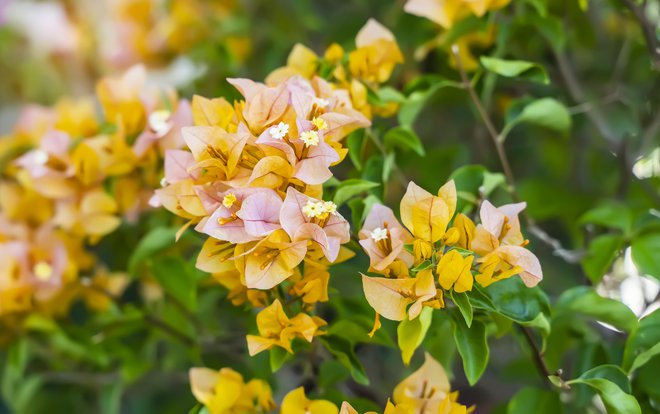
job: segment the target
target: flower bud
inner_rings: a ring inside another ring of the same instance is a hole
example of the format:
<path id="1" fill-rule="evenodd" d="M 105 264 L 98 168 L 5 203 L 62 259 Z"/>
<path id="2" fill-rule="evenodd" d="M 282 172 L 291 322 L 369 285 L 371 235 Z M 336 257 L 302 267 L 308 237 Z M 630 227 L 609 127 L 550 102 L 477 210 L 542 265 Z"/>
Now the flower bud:
<path id="1" fill-rule="evenodd" d="M 413 247 L 413 251 L 415 258 L 415 263 L 420 263 L 425 260 L 431 258 L 433 253 L 433 245 L 429 242 L 418 238 L 414 240 Z"/>

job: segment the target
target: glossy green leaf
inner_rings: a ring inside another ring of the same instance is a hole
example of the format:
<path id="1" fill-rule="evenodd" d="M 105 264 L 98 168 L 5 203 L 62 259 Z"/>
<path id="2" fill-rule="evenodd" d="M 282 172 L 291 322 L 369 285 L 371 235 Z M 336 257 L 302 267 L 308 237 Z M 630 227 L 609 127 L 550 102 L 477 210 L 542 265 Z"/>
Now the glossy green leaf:
<path id="1" fill-rule="evenodd" d="M 362 169 L 362 161 L 364 150 L 364 145 L 366 138 L 364 130 L 360 130 L 350 133 L 346 139 L 346 145 L 348 149 L 348 154 L 353 164 L 357 169 L 358 171 Z"/>
<path id="2" fill-rule="evenodd" d="M 179 257 L 168 256 L 159 258 L 152 263 L 151 268 L 153 274 L 167 293 L 173 298 L 190 310 L 195 310 L 197 295 L 196 288 L 196 282 L 194 278 L 188 271 L 185 264 Z"/>
<path id="3" fill-rule="evenodd" d="M 638 357 L 649 350 L 660 342 L 660 309 L 655 311 L 641 319 L 637 327 L 627 339 L 626 345 L 624 353 L 623 368 L 629 371 Z"/>
<path id="4" fill-rule="evenodd" d="M 340 183 L 337 189 L 333 200 L 337 206 L 340 206 L 353 197 L 379 186 L 381 185 L 379 183 L 358 179 L 349 179 Z"/>
<path id="5" fill-rule="evenodd" d="M 647 233 L 633 239 L 631 244 L 633 261 L 641 273 L 650 275 L 660 280 L 660 251 L 660 232 L 653 233 Z"/>
<path id="6" fill-rule="evenodd" d="M 274 347 L 269 350 L 269 356 L 270 368 L 273 373 L 278 371 L 284 364 L 288 360 L 292 359 L 292 354 L 290 354 L 284 349 L 280 347 Z"/>
<path id="7" fill-rule="evenodd" d="M 465 321 L 468 327 L 470 327 L 472 323 L 473 317 L 473 312 L 468 295 L 465 292 L 461 293 L 456 293 L 455 291 L 451 291 L 449 294 L 450 297 L 459 310 Z"/>
<path id="8" fill-rule="evenodd" d="M 355 354 L 352 344 L 347 340 L 338 335 L 325 335 L 319 338 L 329 352 L 336 357 L 338 361 L 346 367 L 350 371 L 351 375 L 355 381 L 361 384 L 367 385 L 369 381 L 359 360 Z"/>
<path id="9" fill-rule="evenodd" d="M 400 126 L 391 129 L 384 134 L 384 144 L 387 149 L 400 148 L 407 150 L 412 150 L 416 153 L 421 156 L 425 155 L 424 147 L 420 139 L 417 135 L 410 127 Z"/>
<path id="10" fill-rule="evenodd" d="M 530 387 L 526 387 L 521 390 L 512 398 L 507 407 L 507 414 L 561 414 L 565 411 L 559 397 L 559 393 Z"/>
<path id="11" fill-rule="evenodd" d="M 487 365 L 489 357 L 489 350 L 485 324 L 478 320 L 474 320 L 471 327 L 469 329 L 462 317 L 454 316 L 454 327 L 453 334 L 457 349 L 462 358 L 464 371 L 470 385 L 474 385 L 482 375 Z"/>
<path id="12" fill-rule="evenodd" d="M 506 137 L 513 128 L 518 125 L 523 123 L 536 125 L 556 131 L 566 136 L 571 128 L 571 117 L 566 106 L 553 98 L 542 98 L 526 104 L 517 115 L 507 123 L 502 133 L 502 137 Z"/>
<path id="13" fill-rule="evenodd" d="M 129 273 L 135 276 L 139 265 L 147 259 L 151 258 L 156 253 L 174 245 L 176 235 L 178 228 L 159 227 L 152 230 L 143 237 L 140 241 L 130 257 L 128 267 Z"/>
<path id="14" fill-rule="evenodd" d="M 613 202 L 607 202 L 601 204 L 585 213 L 580 217 L 579 222 L 583 224 L 587 223 L 599 225 L 608 228 L 616 228 L 626 233 L 630 231 L 632 227 L 633 218 L 632 213 L 629 207 L 621 203 Z"/>
<path id="15" fill-rule="evenodd" d="M 425 307 L 417 318 L 410 320 L 407 318 L 400 322 L 397 328 L 397 340 L 403 362 L 408 365 L 415 351 L 423 341 L 432 322 L 433 308 Z"/>
<path id="16" fill-rule="evenodd" d="M 583 286 L 578 286 L 564 292 L 559 298 L 555 307 L 556 312 L 572 313 L 576 315 L 581 315 L 592 318 L 599 321 L 610 324 L 617 328 L 630 333 L 637 325 L 637 318 L 633 312 L 625 305 L 618 301 L 600 296 L 591 287 Z"/>
<path id="17" fill-rule="evenodd" d="M 637 401 L 633 396 L 626 392 L 615 382 L 611 379 L 605 379 L 604 376 L 611 375 L 613 370 L 610 366 L 605 372 L 600 366 L 584 373 L 578 378 L 567 382 L 567 384 L 584 384 L 594 389 L 600 396 L 607 410 L 608 414 L 641 414 L 641 410 Z M 621 373 L 626 380 L 625 374 Z"/>
<path id="18" fill-rule="evenodd" d="M 583 257 L 581 262 L 586 274 L 593 283 L 598 283 L 609 270 L 613 262 L 619 254 L 623 245 L 623 237 L 619 234 L 606 234 L 595 237 L 590 243 L 586 255 Z"/>
<path id="19" fill-rule="evenodd" d="M 519 60 L 507 60 L 493 57 L 481 56 L 480 61 L 483 67 L 489 71 L 505 77 L 516 78 L 521 78 L 545 84 L 549 84 L 549 79 L 545 68 L 539 64 L 531 62 Z"/>

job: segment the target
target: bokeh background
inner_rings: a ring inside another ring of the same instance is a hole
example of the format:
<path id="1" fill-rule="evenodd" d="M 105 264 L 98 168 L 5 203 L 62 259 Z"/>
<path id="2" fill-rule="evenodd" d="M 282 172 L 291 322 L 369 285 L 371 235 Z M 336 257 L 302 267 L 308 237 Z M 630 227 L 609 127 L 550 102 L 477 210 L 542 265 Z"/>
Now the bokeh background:
<path id="1" fill-rule="evenodd" d="M 483 75 L 483 101 L 499 127 L 515 109 L 516 102 L 527 97 L 553 97 L 567 106 L 573 124 L 569 134 L 527 125 L 514 128 L 505 144 L 521 198 L 528 203 L 527 213 L 552 240 L 550 244 L 530 235 L 532 249 L 540 258 L 545 275 L 542 287 L 552 300 L 568 287 L 584 283 L 597 285 L 601 294 L 622 300 L 640 316 L 658 307 L 658 281 L 637 268 L 631 258 L 629 236 L 621 236 L 612 246 L 589 251 L 593 239 L 617 232 L 607 224 L 626 214 L 635 223 L 656 223 L 660 214 L 660 81 L 633 15 L 617 1 L 515 1 L 493 17 L 500 30 L 469 42 L 472 55 L 496 54 L 533 61 L 544 66 L 551 81 L 548 85 Z M 383 0 L 322 1 L 318 0 L 221 1 L 201 0 L 0 0 L 0 135 L 10 133 L 21 110 L 28 104 L 52 106 L 65 97 L 90 96 L 101 76 L 119 73 L 137 62 L 147 65 L 149 83 L 176 86 L 181 96 L 239 97 L 225 77 L 263 78 L 285 63 L 292 46 L 300 42 L 320 54 L 333 42 L 352 48 L 356 32 L 372 17 L 392 30 L 405 56 L 405 63 L 397 68 L 389 86 L 405 92 L 421 88 L 425 78 L 460 79 L 447 47 L 427 46 L 440 32 L 432 22 L 402 12 L 405 1 Z M 460 168 L 477 163 L 496 173 L 501 168 L 486 130 L 463 90 L 443 88 L 432 93 L 413 125 L 425 148 L 424 157 L 410 150 L 397 157 L 397 163 L 407 178 L 428 189 L 435 189 Z M 122 388 L 122 413 L 183 413 L 195 404 L 187 384 L 186 368 L 198 357 L 172 344 L 141 349 L 148 367 L 138 380 Z M 459 362 L 453 361 L 454 386 L 461 391 L 461 400 L 478 406 L 476 413 L 496 412 L 523 385 L 540 382 L 526 346 L 512 336 L 491 340 L 491 362 L 483 379 L 474 387 L 468 387 Z M 112 398 L 117 378 L 110 372 L 104 375 L 68 375 L 54 373 L 30 406 L 30 412 L 93 412 L 100 400 Z M 369 388 L 348 381 L 352 393 L 383 403 L 408 368 L 403 365 L 396 349 L 371 345 L 356 351 L 373 383 Z M 234 352 L 244 346 L 244 334 L 252 327 L 242 326 L 238 316 L 234 326 L 216 326 L 225 336 L 209 339 L 204 360 L 209 367 L 233 366 L 256 375 L 268 369 L 267 357 L 237 360 Z M 323 310 L 331 321 L 334 315 L 359 318 L 350 309 L 365 307 L 357 272 L 367 267 L 366 257 L 360 255 L 333 270 L 331 289 L 341 297 L 341 305 Z M 564 361 L 549 353 L 551 367 L 582 372 L 570 362 L 576 354 L 596 362 L 607 351 L 599 337 L 616 342 L 620 334 L 604 325 L 588 327 L 599 334 L 584 342 L 584 332 L 569 329 L 558 332 L 569 355 Z M 424 345 L 440 350 L 437 354 L 450 355 L 453 344 L 448 324 L 437 318 Z M 217 288 L 199 299 L 202 306 L 226 316 L 243 312 L 220 299 L 225 293 Z M 545 27 L 521 16 L 537 3 L 545 3 L 558 26 Z M 298 385 L 300 374 L 295 366 L 281 371 L 274 381 L 277 396 Z M 404 189 L 394 179 L 381 194 L 389 205 L 397 205 Z M 356 173 L 348 162 L 334 171 L 343 180 Z M 585 213 L 603 205 L 608 215 L 585 220 Z M 384 130 L 397 124 L 395 119 L 377 119 L 375 128 Z M 510 200 L 501 188 L 491 196 L 497 203 Z M 650 7 L 650 21 L 660 16 L 660 4 Z M 328 375 L 347 375 L 339 367 L 327 366 Z M 571 349 L 571 334 L 580 340 L 580 346 Z M 385 322 L 385 330 L 394 334 L 396 326 Z M 610 269 L 605 276 L 593 277 L 603 268 Z M 416 355 L 412 367 L 420 365 L 422 355 Z M 0 412 L 10 412 L 0 402 Z"/>

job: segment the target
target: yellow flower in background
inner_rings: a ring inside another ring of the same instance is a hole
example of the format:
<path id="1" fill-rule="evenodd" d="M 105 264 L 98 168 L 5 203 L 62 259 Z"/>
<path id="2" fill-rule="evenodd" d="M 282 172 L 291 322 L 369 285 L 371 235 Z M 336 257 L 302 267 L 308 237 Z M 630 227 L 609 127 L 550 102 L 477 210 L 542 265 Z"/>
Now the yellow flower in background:
<path id="1" fill-rule="evenodd" d="M 317 317 L 313 317 L 303 313 L 298 314 L 292 318 L 288 317 L 285 312 L 280 301 L 276 299 L 272 304 L 261 311 L 257 316 L 257 326 L 260 336 L 248 335 L 247 339 L 249 354 L 252 356 L 276 346 L 283 348 L 293 354 L 291 343 L 293 339 L 298 338 L 311 342 L 314 336 L 321 334 L 320 327 L 326 324 L 323 320 Z"/>
<path id="2" fill-rule="evenodd" d="M 282 402 L 280 414 L 338 414 L 339 411 L 336 405 L 329 401 L 325 400 L 312 400 L 308 399 L 302 386 L 286 394 Z"/>
<path id="3" fill-rule="evenodd" d="M 458 394 L 450 392 L 450 384 L 446 373 L 442 365 L 432 357 L 429 353 L 425 353 L 425 360 L 420 368 L 396 386 L 393 392 L 393 399 L 397 407 L 404 407 L 417 414 L 464 414 L 472 411 L 456 401 Z"/>
<path id="4" fill-rule="evenodd" d="M 366 81 L 368 83 L 380 84 L 388 80 L 397 64 L 403 63 L 403 56 L 396 42 L 394 34 L 374 19 L 370 19 L 360 30 L 356 36 L 356 43 L 357 49 L 349 54 L 349 68 L 353 77 Z"/>
<path id="5" fill-rule="evenodd" d="M 472 14 L 481 17 L 489 10 L 495 10 L 505 6 L 512 0 L 408 0 L 404 6 L 404 10 L 411 14 L 426 18 L 438 24 L 444 28 L 449 29 L 458 21 Z"/>
<path id="6" fill-rule="evenodd" d="M 223 368 L 219 371 L 215 371 L 208 368 L 190 368 L 189 375 L 192 392 L 196 399 L 208 409 L 211 414 L 228 414 L 267 413 L 275 407 L 270 386 L 264 381 L 255 379 L 245 382 L 242 375 L 230 368 Z"/>

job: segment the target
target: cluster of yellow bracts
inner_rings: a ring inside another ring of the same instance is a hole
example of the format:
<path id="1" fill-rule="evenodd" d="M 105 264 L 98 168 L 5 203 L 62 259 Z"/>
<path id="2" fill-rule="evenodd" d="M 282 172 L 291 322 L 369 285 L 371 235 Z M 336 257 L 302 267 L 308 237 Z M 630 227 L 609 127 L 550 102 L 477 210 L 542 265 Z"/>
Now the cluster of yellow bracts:
<path id="1" fill-rule="evenodd" d="M 106 309 L 112 295 L 120 292 L 126 281 L 121 275 L 112 275 L 99 265 L 88 247 L 97 243 L 120 226 L 122 220 L 133 221 L 147 208 L 149 199 L 159 185 L 165 151 L 183 145 L 179 127 L 192 124 L 192 113 L 187 100 L 179 100 L 174 90 L 146 87 L 146 69 L 136 65 L 120 77 L 102 79 L 97 86 L 97 99 L 62 100 L 52 108 L 32 106 L 23 110 L 11 134 L 0 141 L 0 253 L 3 259 L 0 268 L 0 314 L 5 322 L 20 318 L 33 310 L 51 314 L 64 314 L 72 301 L 82 295 L 93 309 Z M 97 115 L 98 105 L 103 113 L 102 120 Z"/>
<path id="2" fill-rule="evenodd" d="M 196 399 L 208 409 L 211 414 L 248 413 L 263 414 L 272 412 L 276 407 L 270 387 L 264 380 L 253 379 L 246 382 L 240 374 L 230 368 L 226 368 L 216 371 L 206 368 L 191 368 L 190 373 L 191 388 Z M 424 362 L 419 369 L 406 378 L 394 388 L 392 399 L 388 401 L 383 414 L 468 414 L 473 411 L 473 407 L 469 408 L 457 402 L 458 392 L 451 392 L 449 380 L 443 366 L 427 353 Z M 306 395 L 303 386 L 286 393 L 281 403 L 279 413 L 284 414 L 359 414 L 348 402 L 343 402 L 340 408 L 328 400 L 310 400 Z M 377 414 L 372 411 L 363 414 Z"/>

